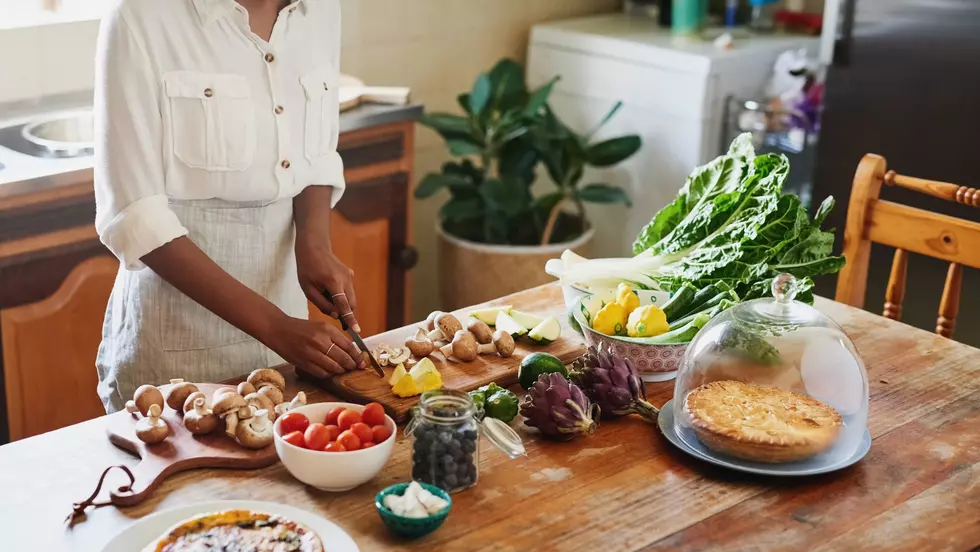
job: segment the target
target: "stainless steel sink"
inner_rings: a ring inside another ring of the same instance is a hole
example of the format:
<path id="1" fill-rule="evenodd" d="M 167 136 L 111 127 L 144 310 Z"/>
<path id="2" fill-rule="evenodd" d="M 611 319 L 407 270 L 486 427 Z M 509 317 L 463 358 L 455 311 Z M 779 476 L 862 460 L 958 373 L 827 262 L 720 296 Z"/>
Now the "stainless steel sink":
<path id="1" fill-rule="evenodd" d="M 89 156 L 93 154 L 94 122 L 91 109 L 59 114 L 35 120 L 28 123 L 0 129 L 0 145 L 22 154 L 40 158 L 69 158 Z"/>

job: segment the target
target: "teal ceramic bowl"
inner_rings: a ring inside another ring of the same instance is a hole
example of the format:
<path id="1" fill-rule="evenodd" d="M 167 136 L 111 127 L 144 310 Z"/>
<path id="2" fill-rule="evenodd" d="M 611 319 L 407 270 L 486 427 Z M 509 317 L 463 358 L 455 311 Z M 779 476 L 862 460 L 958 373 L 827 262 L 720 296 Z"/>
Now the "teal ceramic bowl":
<path id="1" fill-rule="evenodd" d="M 437 487 L 424 483 L 419 483 L 424 489 L 450 503 L 442 511 L 424 518 L 409 518 L 397 515 L 383 505 L 384 497 L 392 494 L 401 496 L 410 484 L 406 483 L 399 483 L 386 488 L 377 494 L 375 500 L 375 506 L 382 520 L 392 533 L 410 539 L 420 538 L 431 533 L 440 527 L 448 516 L 452 506 L 452 500 L 448 493 Z"/>

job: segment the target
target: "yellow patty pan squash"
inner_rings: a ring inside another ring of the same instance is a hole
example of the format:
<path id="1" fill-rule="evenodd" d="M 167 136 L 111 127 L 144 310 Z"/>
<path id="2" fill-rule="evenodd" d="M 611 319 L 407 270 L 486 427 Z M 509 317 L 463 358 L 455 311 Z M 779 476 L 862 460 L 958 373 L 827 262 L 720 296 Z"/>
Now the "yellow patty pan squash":
<path id="1" fill-rule="evenodd" d="M 600 309 L 592 320 L 592 328 L 598 332 L 607 335 L 625 335 L 627 321 L 629 315 L 623 305 L 617 302 L 607 304 Z"/>
<path id="2" fill-rule="evenodd" d="M 615 302 L 621 304 L 625 308 L 627 316 L 640 306 L 640 300 L 636 293 L 627 285 L 623 283 L 620 283 L 617 288 L 617 292 Z"/>
<path id="3" fill-rule="evenodd" d="M 670 328 L 665 314 L 661 309 L 654 305 L 647 305 L 636 309 L 628 316 L 627 333 L 629 337 L 653 337 L 668 332 Z"/>

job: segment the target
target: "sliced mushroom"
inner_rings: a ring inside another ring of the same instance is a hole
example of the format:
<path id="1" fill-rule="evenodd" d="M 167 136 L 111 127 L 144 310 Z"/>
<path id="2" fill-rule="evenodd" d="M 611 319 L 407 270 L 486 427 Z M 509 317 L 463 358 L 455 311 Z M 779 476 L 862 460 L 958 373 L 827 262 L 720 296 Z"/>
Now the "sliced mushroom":
<path id="1" fill-rule="evenodd" d="M 159 406 L 161 411 L 165 403 L 164 398 L 159 389 L 151 385 L 142 385 L 134 392 L 134 402 L 138 410 L 143 416 L 147 416 L 150 407 L 155 404 Z"/>
<path id="2" fill-rule="evenodd" d="M 281 373 L 271 367 L 264 369 L 258 369 L 251 372 L 246 381 L 253 385 L 257 390 L 262 388 L 265 385 L 273 385 L 281 391 L 285 389 L 285 380 Z"/>
<path id="3" fill-rule="evenodd" d="M 442 340 L 447 341 L 451 339 L 458 331 L 462 330 L 462 326 L 456 317 L 449 313 L 442 313 L 435 317 L 435 329 L 426 334 L 428 338 L 434 341 Z"/>
<path id="4" fill-rule="evenodd" d="M 305 392 L 301 391 L 296 394 L 292 400 L 287 403 L 285 402 L 275 406 L 276 416 L 281 416 L 290 411 L 301 406 L 304 406 L 307 402 L 307 398 Z"/>
<path id="5" fill-rule="evenodd" d="M 273 426 L 269 419 L 268 412 L 262 410 L 253 413 L 247 418 L 240 422 L 236 429 L 236 436 L 239 443 L 243 446 L 250 449 L 260 449 L 270 445 L 273 441 Z"/>
<path id="6" fill-rule="evenodd" d="M 273 385 L 266 384 L 259 387 L 257 393 L 267 396 L 274 405 L 282 403 L 284 399 L 283 392 L 281 389 Z"/>
<path id="7" fill-rule="evenodd" d="M 200 391 L 195 391 L 197 392 L 192 393 L 186 398 L 182 408 L 183 412 L 186 413 L 194 408 L 194 403 L 197 398 L 201 398 L 205 400 L 205 407 L 210 408 L 207 401 L 207 397 L 205 393 Z"/>
<path id="8" fill-rule="evenodd" d="M 269 397 L 268 394 L 255 392 L 244 397 L 247 404 L 257 410 L 266 410 L 270 418 L 270 421 L 274 421 L 276 416 L 275 409 L 276 406 Z"/>
<path id="9" fill-rule="evenodd" d="M 493 342 L 486 344 L 480 344 L 478 347 L 478 354 L 497 354 L 502 357 L 507 357 L 511 356 L 515 348 L 515 343 L 513 337 L 507 332 L 503 330 L 498 330 L 492 334 Z"/>
<path id="10" fill-rule="evenodd" d="M 477 358 L 478 354 L 478 344 L 473 334 L 465 330 L 459 330 L 454 335 L 452 342 L 440 349 L 444 356 L 448 358 L 452 357 L 463 362 L 468 362 Z"/>
<path id="11" fill-rule="evenodd" d="M 236 393 L 222 393 L 214 398 L 212 406 L 212 412 L 217 416 L 225 421 L 225 430 L 226 434 L 233 438 L 235 437 L 235 429 L 238 423 L 238 410 L 247 406 L 245 399 Z"/>
<path id="12" fill-rule="evenodd" d="M 472 317 L 467 320 L 467 325 L 466 329 L 471 333 L 472 333 L 479 344 L 488 344 L 492 342 L 492 332 L 487 324 L 480 320 Z"/>
<path id="13" fill-rule="evenodd" d="M 218 418 L 206 406 L 206 399 L 202 396 L 195 399 L 192 405 L 192 409 L 184 414 L 184 425 L 192 434 L 199 435 L 209 434 L 217 428 L 218 422 Z"/>
<path id="14" fill-rule="evenodd" d="M 150 444 L 155 444 L 164 441 L 170 433 L 169 425 L 161 418 L 162 408 L 159 404 L 154 403 L 148 408 L 147 417 L 140 419 L 135 428 L 135 433 L 138 438 L 145 443 Z"/>
<path id="15" fill-rule="evenodd" d="M 401 364 L 407 361 L 411 357 L 411 352 L 406 348 L 393 348 L 389 355 L 389 361 L 392 365 L 396 365 Z"/>
<path id="16" fill-rule="evenodd" d="M 385 367 L 389 365 L 389 356 L 387 352 L 382 352 L 377 355 L 377 361 L 380 366 Z"/>
<path id="17" fill-rule="evenodd" d="M 434 345 L 431 339 L 428 338 L 427 334 L 423 329 L 419 329 L 414 337 L 407 337 L 405 340 L 405 347 L 409 350 L 411 354 L 419 358 L 427 357 L 434 349 Z"/>
<path id="18" fill-rule="evenodd" d="M 423 328 L 426 332 L 430 332 L 436 329 L 435 322 L 435 318 L 444 313 L 437 310 L 431 312 L 426 319 L 423 324 Z"/>
<path id="19" fill-rule="evenodd" d="M 184 412 L 182 408 L 185 403 L 188 396 L 193 393 L 199 391 L 198 387 L 194 384 L 180 379 L 173 379 L 169 381 L 172 385 L 166 396 L 166 405 L 181 414 Z"/>
<path id="20" fill-rule="evenodd" d="M 238 394 L 244 397 L 257 391 L 257 388 L 251 383 L 247 381 L 244 381 L 238 384 L 237 389 Z"/>

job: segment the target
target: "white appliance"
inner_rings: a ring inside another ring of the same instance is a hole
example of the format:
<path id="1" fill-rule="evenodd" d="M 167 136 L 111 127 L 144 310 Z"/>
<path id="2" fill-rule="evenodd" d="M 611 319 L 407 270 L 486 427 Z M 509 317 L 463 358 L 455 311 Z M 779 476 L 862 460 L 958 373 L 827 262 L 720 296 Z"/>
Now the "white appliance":
<path id="1" fill-rule="evenodd" d="M 812 54 L 819 48 L 819 38 L 775 35 L 734 39 L 733 49 L 723 50 L 700 38 L 675 36 L 650 19 L 613 14 L 536 25 L 532 30 L 526 75 L 530 87 L 540 86 L 556 75 L 562 76 L 550 99 L 557 114 L 574 129 L 587 133 L 620 100 L 624 106 L 594 139 L 598 140 L 630 133 L 640 134 L 644 145 L 636 155 L 619 166 L 586 174 L 581 183 L 606 182 L 625 187 L 633 201 L 633 207 L 589 206 L 589 215 L 597 231 L 593 257 L 628 256 L 634 237 L 659 209 L 671 201 L 693 168 L 719 155 L 725 102 L 729 95 L 753 97 L 763 89 L 778 54 L 788 49 L 807 48 Z"/>

